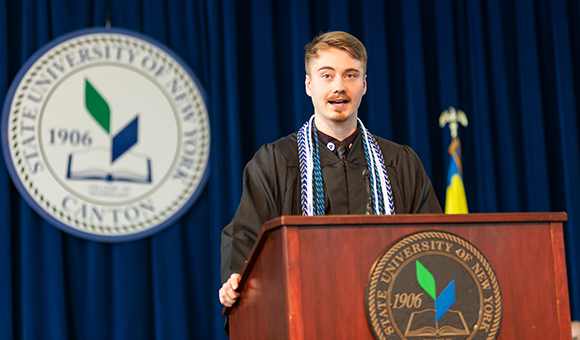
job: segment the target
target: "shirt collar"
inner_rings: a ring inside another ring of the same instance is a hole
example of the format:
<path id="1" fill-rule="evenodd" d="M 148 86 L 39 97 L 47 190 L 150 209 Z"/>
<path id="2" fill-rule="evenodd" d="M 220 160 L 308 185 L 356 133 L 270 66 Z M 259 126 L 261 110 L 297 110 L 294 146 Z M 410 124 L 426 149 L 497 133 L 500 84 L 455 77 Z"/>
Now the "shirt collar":
<path id="1" fill-rule="evenodd" d="M 338 146 L 341 142 L 337 139 L 324 133 L 317 129 L 318 134 L 318 138 L 320 142 L 324 144 L 330 151 L 335 152 Z M 342 142 L 347 148 L 347 152 L 349 151 L 352 144 L 358 135 L 360 130 L 357 125 L 357 129 L 349 136 L 342 140 Z"/>

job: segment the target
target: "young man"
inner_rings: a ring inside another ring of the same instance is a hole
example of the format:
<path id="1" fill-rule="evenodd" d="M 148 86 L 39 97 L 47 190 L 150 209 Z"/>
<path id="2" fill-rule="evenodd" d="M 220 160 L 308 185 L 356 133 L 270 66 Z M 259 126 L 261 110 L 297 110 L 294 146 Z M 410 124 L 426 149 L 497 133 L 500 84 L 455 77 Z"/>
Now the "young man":
<path id="1" fill-rule="evenodd" d="M 365 214 L 368 200 L 367 181 L 372 189 L 372 203 L 370 214 L 441 213 L 441 209 L 428 178 L 419 159 L 413 150 L 370 134 L 357 116 L 361 100 L 367 89 L 366 74 L 367 55 L 364 45 L 352 35 L 344 32 L 330 32 L 317 37 L 306 46 L 305 62 L 306 74 L 305 86 L 307 94 L 312 98 L 314 114 L 299 131 L 261 148 L 245 168 L 243 194 L 239 207 L 232 221 L 222 232 L 222 280 L 225 282 L 219 292 L 220 302 L 225 306 L 232 306 L 241 294 L 236 291 L 240 279 L 239 274 L 259 233 L 264 222 L 282 215 Z"/>

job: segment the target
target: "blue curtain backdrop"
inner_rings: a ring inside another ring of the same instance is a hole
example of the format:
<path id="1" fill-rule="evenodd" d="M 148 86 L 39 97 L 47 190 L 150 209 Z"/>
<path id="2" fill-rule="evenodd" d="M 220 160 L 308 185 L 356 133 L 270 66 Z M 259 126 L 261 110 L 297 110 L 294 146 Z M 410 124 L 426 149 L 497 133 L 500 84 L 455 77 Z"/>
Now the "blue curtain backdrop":
<path id="1" fill-rule="evenodd" d="M 464 180 L 470 212 L 525 212 L 566 211 L 565 239 L 572 317 L 580 320 L 580 232 L 580 168 L 578 102 L 580 91 L 580 5 L 578 0 L 332 0 L 255 0 L 251 1 L 151 0 L 0 0 L 0 94 L 4 97 L 14 76 L 30 55 L 51 40 L 72 30 L 103 25 L 108 15 L 113 26 L 142 32 L 170 47 L 191 66 L 207 92 L 212 133 L 211 176 L 198 201 L 179 222 L 150 238 L 121 244 L 104 244 L 77 239 L 46 223 L 18 196 L 2 161 L 0 167 L 0 339 L 224 339 L 223 320 L 217 294 L 219 287 L 219 233 L 232 217 L 241 195 L 242 168 L 260 146 L 294 131 L 314 112 L 304 89 L 303 46 L 319 31 L 345 30 L 360 38 L 368 49 L 368 91 L 358 114 L 373 133 L 410 146 L 418 153 L 434 185 L 439 201 L 444 204 L 448 158 L 449 131 L 438 128 L 438 115 L 450 105 L 465 111 L 471 123 L 460 131 L 464 166 Z"/>

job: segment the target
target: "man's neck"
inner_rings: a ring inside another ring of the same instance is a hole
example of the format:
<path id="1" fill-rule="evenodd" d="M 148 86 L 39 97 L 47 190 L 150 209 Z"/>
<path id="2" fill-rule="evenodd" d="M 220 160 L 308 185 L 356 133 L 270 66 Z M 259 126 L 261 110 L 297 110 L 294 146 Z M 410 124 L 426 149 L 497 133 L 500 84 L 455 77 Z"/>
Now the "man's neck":
<path id="1" fill-rule="evenodd" d="M 317 129 L 325 134 L 334 138 L 340 141 L 344 140 L 346 138 L 356 131 L 357 127 L 357 122 L 356 117 L 347 121 L 343 122 L 327 122 L 322 119 L 316 120 L 315 116 L 315 123 Z"/>

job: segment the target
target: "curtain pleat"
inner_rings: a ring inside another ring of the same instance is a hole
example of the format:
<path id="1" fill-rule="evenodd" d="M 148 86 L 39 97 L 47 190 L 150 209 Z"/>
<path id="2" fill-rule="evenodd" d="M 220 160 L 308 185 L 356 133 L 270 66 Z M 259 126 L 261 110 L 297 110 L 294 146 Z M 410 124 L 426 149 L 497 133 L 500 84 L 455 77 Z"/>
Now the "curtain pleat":
<path id="1" fill-rule="evenodd" d="M 185 297 L 188 289 L 185 285 L 185 269 L 184 262 L 185 256 L 182 242 L 178 242 L 183 238 L 179 222 L 175 226 L 163 231 L 156 237 L 151 239 L 151 259 L 153 291 L 154 319 L 157 321 L 155 330 L 156 338 L 163 339 L 169 339 L 173 338 L 177 339 L 186 338 L 188 334 L 187 330 L 188 324 L 188 310 Z M 177 314 L 172 311 L 180 309 L 184 313 Z"/>
<path id="2" fill-rule="evenodd" d="M 107 338 L 112 338 L 112 330 L 110 325 L 113 321 L 111 314 L 113 302 L 111 298 L 112 294 L 110 279 L 111 275 L 110 266 L 112 255 L 110 245 L 93 242 L 79 240 L 71 236 L 65 236 L 65 242 L 66 246 L 65 259 L 67 271 L 65 286 L 67 291 L 67 314 L 70 339 L 84 339 L 93 340 Z M 47 229 L 54 227 L 46 225 Z M 103 313 L 104 309 L 108 313 Z"/>
<path id="3" fill-rule="evenodd" d="M 13 315 L 14 309 L 9 307 L 14 305 L 13 295 L 15 286 L 13 272 L 14 261 L 12 244 L 14 236 L 9 226 L 13 223 L 11 213 L 13 206 L 10 199 L 12 190 L 5 163 L 0 161 L 0 216 L 3 216 L 4 226 L 0 228 L 0 306 L 6 306 L 0 309 L 0 324 L 3 332 L 8 339 L 14 338 L 14 319 Z M 6 94 L 10 79 L 7 71 L 9 67 L 8 60 L 9 43 L 8 32 L 8 0 L 0 0 L 0 32 L 5 32 L 0 34 L 0 51 L 5 51 L 5 53 L 0 53 L 0 82 L 0 95 Z"/>
<path id="4" fill-rule="evenodd" d="M 518 63 L 521 113 L 524 154 L 525 174 L 527 193 L 527 211 L 550 211 L 550 205 L 547 199 L 548 195 L 547 169 L 544 130 L 542 113 L 543 105 L 541 93 L 539 71 L 538 48 L 536 42 L 535 12 L 532 3 L 528 1 L 516 0 L 515 13 Z"/>
<path id="5" fill-rule="evenodd" d="M 139 0 L 116 1 L 111 0 L 106 4 L 110 14 L 111 27 L 120 27 L 145 33 L 145 28 L 142 21 L 144 14 L 143 8 L 145 1 Z M 158 19 L 154 18 L 154 22 L 150 24 L 153 26 L 159 20 L 163 20 L 163 18 Z M 152 37 L 157 39 L 159 37 Z"/>
<path id="6" fill-rule="evenodd" d="M 348 0 L 334 0 L 328 2 L 329 30 L 340 30 L 347 31 L 351 32 L 350 26 L 349 13 L 350 13 Z"/>
<path id="7" fill-rule="evenodd" d="M 31 301 L 30 311 L 34 313 L 34 317 L 28 320 L 32 326 L 38 319 L 42 319 L 44 323 L 43 327 L 43 331 L 36 336 L 31 336 L 30 339 L 40 338 L 53 339 L 64 339 L 68 338 L 67 304 L 67 298 L 65 282 L 66 276 L 62 238 L 63 234 L 44 221 L 38 221 L 32 223 L 33 226 L 41 225 L 42 227 L 39 240 L 27 246 L 35 244 L 40 248 L 40 257 L 38 257 L 39 249 L 30 248 L 30 263 L 35 261 L 31 257 L 39 259 L 40 273 L 37 281 L 32 280 L 33 286 L 29 288 L 31 292 L 40 292 L 41 305 L 34 305 L 35 301 Z M 40 291 L 39 289 L 38 282 L 42 283 Z M 40 233 L 33 232 L 33 236 Z M 42 334 L 49 334 L 48 338 Z M 23 283 L 26 276 L 23 274 Z M 38 216 L 33 215 L 37 220 Z"/>
<path id="8" fill-rule="evenodd" d="M 220 286 L 220 231 L 234 215 L 241 195 L 243 167 L 260 146 L 297 130 L 313 113 L 312 104 L 304 89 L 304 45 L 320 32 L 345 29 L 363 41 L 369 53 L 367 91 L 358 114 L 372 133 L 412 147 L 419 154 L 440 201 L 444 205 L 448 161 L 449 130 L 438 127 L 439 114 L 450 106 L 465 111 L 470 125 L 460 129 L 465 187 L 470 212 L 566 211 L 565 240 L 572 318 L 580 319 L 580 234 L 576 231 L 580 216 L 580 140 L 579 136 L 580 60 L 580 5 L 575 0 L 473 0 L 469 1 L 373 0 L 291 0 L 287 1 L 129 0 L 120 1 L 30 0 L 14 1 L 0 0 L 0 94 L 5 95 L 18 70 L 34 52 L 58 36 L 79 29 L 104 25 L 108 14 L 113 27 L 138 31 L 168 46 L 191 67 L 206 95 L 212 135 L 209 179 L 192 208 L 170 227 L 145 239 L 113 245 L 83 240 L 60 231 L 37 215 L 19 195 L 8 175 L 4 162 L 0 162 L 0 285 L 0 339 L 226 339 L 217 292 Z"/>
<path id="9" fill-rule="evenodd" d="M 210 293 L 215 291 L 215 287 L 220 287 L 221 283 L 219 278 L 220 256 L 211 252 L 219 247 L 219 233 L 214 233 L 210 224 L 200 224 L 199 220 L 203 220 L 210 208 L 208 191 L 204 189 L 204 195 L 200 197 L 199 202 L 193 209 L 193 214 L 189 214 L 183 219 L 182 228 L 184 236 L 181 240 L 183 249 L 184 259 L 183 265 L 184 271 L 184 294 L 178 293 L 176 297 L 184 300 L 186 313 L 185 317 L 190 338 L 201 339 L 205 337 L 212 338 L 216 334 L 220 336 L 223 334 L 223 319 L 214 315 L 221 315 L 222 307 L 217 301 L 216 295 Z M 216 328 L 210 329 L 212 322 L 216 324 Z M 197 226 L 191 229 L 192 224 Z M 213 307 L 213 314 L 210 307 Z M 196 246 L 191 246 L 196 242 Z"/>
<path id="10" fill-rule="evenodd" d="M 496 211 L 497 207 L 495 203 L 496 192 L 494 186 L 491 186 L 487 183 L 494 183 L 495 179 L 492 146 L 492 139 L 491 126 L 489 116 L 489 108 L 487 74 L 483 42 L 483 25 L 479 11 L 480 3 L 478 0 L 466 2 L 467 10 L 468 34 L 468 45 L 470 66 L 469 73 L 470 75 L 471 105 L 470 109 L 473 127 L 474 139 L 483 142 L 474 144 L 475 152 L 475 174 L 477 181 L 476 192 L 479 198 L 480 207 L 488 211 Z"/>
<path id="11" fill-rule="evenodd" d="M 389 59 L 385 21 L 382 19 L 386 16 L 384 4 L 370 0 L 363 0 L 362 5 L 363 17 L 367 19 L 363 21 L 363 35 L 361 39 L 367 50 L 368 57 L 367 68 L 367 93 L 363 104 L 367 108 L 366 112 L 361 109 L 361 119 L 369 125 L 373 127 L 373 132 L 383 137 L 391 139 L 393 135 L 391 111 L 388 109 L 391 105 L 391 100 L 389 80 Z"/>
<path id="12" fill-rule="evenodd" d="M 291 43 L 289 47 L 291 56 L 292 78 L 291 88 L 286 95 L 290 102 L 284 103 L 292 109 L 288 114 L 291 116 L 286 118 L 287 126 L 297 129 L 305 122 L 312 113 L 312 105 L 310 97 L 304 95 L 305 89 L 304 47 L 311 38 L 310 10 L 308 5 L 308 0 L 292 0 L 288 2 L 290 4 L 289 13 L 289 36 Z"/>
<path id="13" fill-rule="evenodd" d="M 516 155 L 514 138 L 516 137 L 512 122 L 514 118 L 508 80 L 506 76 L 508 69 L 507 55 L 504 38 L 506 34 L 502 19 L 502 10 L 500 6 L 501 0 L 488 0 L 484 10 L 487 14 L 487 19 L 489 46 L 486 53 L 489 57 L 488 79 L 494 85 L 490 87 L 490 104 L 492 108 L 489 113 L 493 128 L 493 152 L 492 156 L 494 160 L 496 178 L 495 185 L 496 191 L 503 194 L 496 196 L 499 211 L 520 211 L 521 204 L 518 192 L 518 163 Z"/>
<path id="14" fill-rule="evenodd" d="M 276 65 L 277 58 L 274 37 L 274 29 L 272 0 L 252 0 L 250 25 L 247 26 L 252 31 L 251 42 L 253 71 L 251 78 L 244 81 L 252 87 L 253 97 L 253 112 L 246 111 L 243 105 L 241 114 L 253 122 L 247 127 L 250 133 L 254 135 L 254 142 L 253 149 L 257 150 L 263 143 L 275 140 L 280 136 L 278 114 L 274 114 L 279 110 L 276 82 L 279 76 L 285 78 L 283 74 L 279 75 Z"/>
<path id="15" fill-rule="evenodd" d="M 203 293 L 205 306 L 198 301 L 199 308 L 194 309 L 193 317 L 200 317 L 198 310 L 209 310 L 207 305 L 211 306 L 212 313 L 204 318 L 210 318 L 212 322 L 200 323 L 195 331 L 201 335 L 203 329 L 207 329 L 207 338 L 212 334 L 214 339 L 224 338 L 224 320 L 221 315 L 222 307 L 215 294 L 222 284 L 219 271 L 221 263 L 220 251 L 221 243 L 220 231 L 228 223 L 236 209 L 241 195 L 242 144 L 242 122 L 246 119 L 241 113 L 241 107 L 247 105 L 248 99 L 240 94 L 240 84 L 243 77 L 240 73 L 240 69 L 245 69 L 245 65 L 240 63 L 239 54 L 247 51 L 246 44 L 239 40 L 238 21 L 247 25 L 247 19 L 236 15 L 238 3 L 234 0 L 222 0 L 221 2 L 207 1 L 207 28 L 202 28 L 208 44 L 203 47 L 208 56 L 204 69 L 208 71 L 205 88 L 208 93 L 209 109 L 211 122 L 212 140 L 210 163 L 211 167 L 211 178 L 208 184 L 206 199 L 199 202 L 208 202 L 205 210 L 209 217 L 206 231 L 209 235 L 210 244 L 209 259 L 207 253 L 199 253 L 195 261 L 207 269 L 206 277 L 198 276 L 193 270 L 188 274 L 204 284 L 209 288 L 191 293 L 194 300 Z M 191 231 L 193 241 L 197 231 Z M 207 325 L 212 325 L 211 334 Z M 208 263 L 212 268 L 207 268 Z M 209 95 L 214 93 L 219 95 Z"/>
<path id="16" fill-rule="evenodd" d="M 460 104 L 459 99 L 458 87 L 463 86 L 458 84 L 457 57 L 458 53 L 463 52 L 462 48 L 456 40 L 455 26 L 457 25 L 451 4 L 451 1 L 443 0 L 433 7 L 434 17 L 434 26 L 429 37 L 436 46 L 436 53 L 431 56 L 430 66 L 438 70 L 431 73 L 431 77 L 436 79 L 430 80 L 429 92 L 432 102 L 431 107 L 437 108 L 435 114 L 442 112 L 450 107 L 457 109 L 465 108 Z M 433 167 L 436 169 L 442 169 L 449 165 L 450 158 L 448 154 L 443 157 L 437 157 L 440 151 L 447 149 L 451 141 L 451 137 L 447 130 L 441 130 L 445 133 L 438 131 L 432 133 L 430 142 L 431 147 Z M 436 190 L 444 190 L 446 183 L 435 181 L 433 184 Z M 440 130 L 438 126 L 434 126 L 434 128 Z M 461 137 L 461 130 L 458 135 Z"/>
<path id="17" fill-rule="evenodd" d="M 421 9 L 419 0 L 403 1 L 402 6 L 404 50 L 406 79 L 406 110 L 408 137 L 407 143 L 412 147 L 422 160 L 425 170 L 428 175 L 432 176 L 431 158 L 428 141 L 429 139 L 429 123 L 434 123 L 428 119 L 427 112 L 426 88 L 425 79 L 423 40 L 421 21 Z"/>
<path id="18" fill-rule="evenodd" d="M 553 24 L 552 36 L 554 40 L 552 52 L 554 56 L 554 69 L 555 95 L 557 99 L 553 102 L 557 111 L 558 134 L 561 138 L 552 140 L 554 144 L 549 150 L 561 150 L 551 156 L 550 167 L 557 169 L 550 174 L 550 178 L 561 179 L 560 185 L 555 189 L 555 194 L 550 196 L 558 203 L 553 205 L 554 209 L 570 212 L 580 211 L 580 198 L 574 193 L 580 191 L 580 153 L 579 149 L 580 143 L 578 132 L 578 105 L 575 101 L 574 88 L 574 64 L 572 60 L 571 47 L 570 26 L 567 20 L 561 20 L 567 17 L 567 9 L 565 0 L 550 1 L 550 19 Z M 578 249 L 572 242 L 578 239 L 579 234 L 574 226 L 577 226 L 579 216 L 574 213 L 568 213 L 568 228 L 564 229 L 568 255 L 567 259 L 571 296 L 570 304 L 574 315 L 577 320 L 580 306 L 580 295 L 574 284 L 580 281 L 580 268 L 577 261 L 580 257 Z"/>
<path id="19" fill-rule="evenodd" d="M 450 0 L 438 1 L 438 6 L 434 6 L 436 29 L 436 49 L 438 84 L 437 90 L 439 93 L 440 107 L 441 111 L 446 110 L 449 106 L 458 107 L 456 56 L 457 50 L 455 38 L 455 20 Z"/>
<path id="20" fill-rule="evenodd" d="M 168 28 L 168 6 L 163 2 L 155 0 L 142 0 L 142 14 L 141 16 L 143 33 L 152 37 L 165 44 L 169 43 L 167 34 Z"/>
<path id="21" fill-rule="evenodd" d="M 106 284 L 110 286 L 111 294 L 109 298 L 112 302 L 112 309 L 109 317 L 112 322 L 111 326 L 112 330 L 111 339 L 146 338 L 152 331 L 152 318 L 150 312 L 153 308 L 151 301 L 152 286 L 157 282 L 152 277 L 151 271 L 156 274 L 155 269 L 163 268 L 164 262 L 155 267 L 148 258 L 140 258 L 151 251 L 153 259 L 156 254 L 149 246 L 149 240 L 141 240 L 116 246 L 110 248 L 111 256 L 109 264 L 108 282 Z M 115 320 L 125 320 L 125 322 L 115 322 Z M 153 289 L 153 297 L 157 291 Z M 174 243 L 173 247 L 178 248 Z"/>

